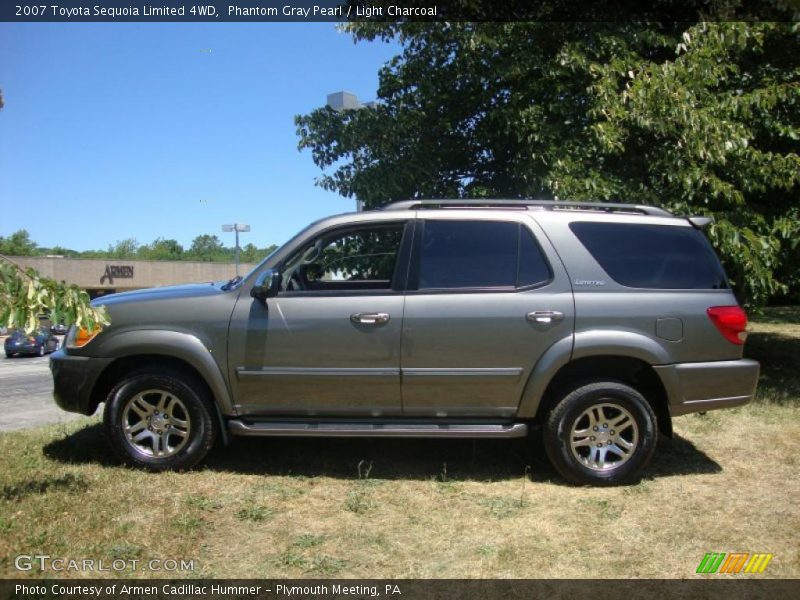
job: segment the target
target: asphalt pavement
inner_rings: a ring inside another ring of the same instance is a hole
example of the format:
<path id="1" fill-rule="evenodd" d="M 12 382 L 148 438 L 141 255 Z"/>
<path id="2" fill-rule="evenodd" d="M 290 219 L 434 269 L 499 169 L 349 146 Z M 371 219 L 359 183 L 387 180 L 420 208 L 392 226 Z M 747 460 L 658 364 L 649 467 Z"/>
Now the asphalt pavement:
<path id="1" fill-rule="evenodd" d="M 4 353 L 0 352 L 0 431 L 9 431 L 68 421 L 87 417 L 63 411 L 55 405 L 52 396 L 53 386 L 48 364 L 49 355 L 42 357 L 24 357 L 6 358 Z"/>

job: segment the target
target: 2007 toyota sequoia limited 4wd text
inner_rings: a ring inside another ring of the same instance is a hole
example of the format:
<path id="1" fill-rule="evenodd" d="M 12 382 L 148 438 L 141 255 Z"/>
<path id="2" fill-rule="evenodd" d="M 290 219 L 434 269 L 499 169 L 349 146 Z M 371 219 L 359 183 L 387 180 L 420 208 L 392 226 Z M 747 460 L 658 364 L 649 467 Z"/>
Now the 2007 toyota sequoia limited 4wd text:
<path id="1" fill-rule="evenodd" d="M 188 468 L 202 460 L 218 438 L 227 443 L 231 436 L 356 436 L 513 438 L 541 426 L 546 452 L 557 470 L 571 482 L 606 485 L 635 481 L 653 454 L 659 430 L 669 435 L 672 416 L 745 404 L 754 397 L 759 363 L 742 358 L 746 316 L 730 290 L 723 269 L 701 229 L 709 220 L 701 217 L 682 218 L 650 206 L 548 201 L 434 201 L 395 202 L 380 210 L 330 217 L 312 224 L 264 260 L 248 276 L 223 283 L 186 285 L 134 291 L 102 297 L 111 318 L 111 326 L 89 332 L 71 327 L 64 347 L 51 357 L 55 400 L 63 409 L 89 415 L 104 401 L 104 427 L 112 448 L 126 463 L 155 470 Z"/>

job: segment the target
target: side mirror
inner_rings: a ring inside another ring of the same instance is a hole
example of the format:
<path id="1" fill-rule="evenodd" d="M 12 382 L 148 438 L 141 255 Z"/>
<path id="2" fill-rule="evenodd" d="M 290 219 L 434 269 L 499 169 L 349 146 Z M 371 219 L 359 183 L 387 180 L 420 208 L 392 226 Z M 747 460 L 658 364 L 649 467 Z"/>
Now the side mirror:
<path id="1" fill-rule="evenodd" d="M 277 295 L 280 289 L 281 281 L 280 273 L 272 269 L 268 269 L 259 275 L 250 293 L 252 297 L 264 301 L 268 298 Z"/>

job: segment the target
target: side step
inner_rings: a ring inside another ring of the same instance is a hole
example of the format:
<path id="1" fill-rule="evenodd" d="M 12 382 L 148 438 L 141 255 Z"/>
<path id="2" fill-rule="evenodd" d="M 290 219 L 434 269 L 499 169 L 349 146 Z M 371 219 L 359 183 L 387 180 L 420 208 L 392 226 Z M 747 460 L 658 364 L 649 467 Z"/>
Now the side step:
<path id="1" fill-rule="evenodd" d="M 279 422 L 275 421 L 245 422 L 239 419 L 235 419 L 228 422 L 229 433 L 238 436 L 291 436 L 314 437 L 382 437 L 418 438 L 433 437 L 462 438 L 512 438 L 523 437 L 528 434 L 528 425 L 524 423 L 500 424 L 456 424 L 412 423 L 308 422 Z"/>

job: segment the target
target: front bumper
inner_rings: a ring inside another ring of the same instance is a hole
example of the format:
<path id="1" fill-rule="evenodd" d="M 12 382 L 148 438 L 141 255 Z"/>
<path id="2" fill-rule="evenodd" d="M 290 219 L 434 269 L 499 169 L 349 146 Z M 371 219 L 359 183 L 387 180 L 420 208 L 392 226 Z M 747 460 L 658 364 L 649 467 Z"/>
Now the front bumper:
<path id="1" fill-rule="evenodd" d="M 760 369 L 759 363 L 748 359 L 694 363 L 681 363 L 654 367 L 666 389 L 669 400 L 670 415 L 675 416 L 691 413 L 738 406 L 749 403 L 754 397 Z"/>
<path id="2" fill-rule="evenodd" d="M 93 414 L 96 409 L 96 404 L 92 400 L 92 392 L 98 379 L 105 368 L 111 363 L 113 359 L 76 356 L 69 355 L 62 348 L 50 356 L 50 369 L 53 377 L 54 387 L 54 400 L 59 407 L 66 411 L 89 415 Z"/>

